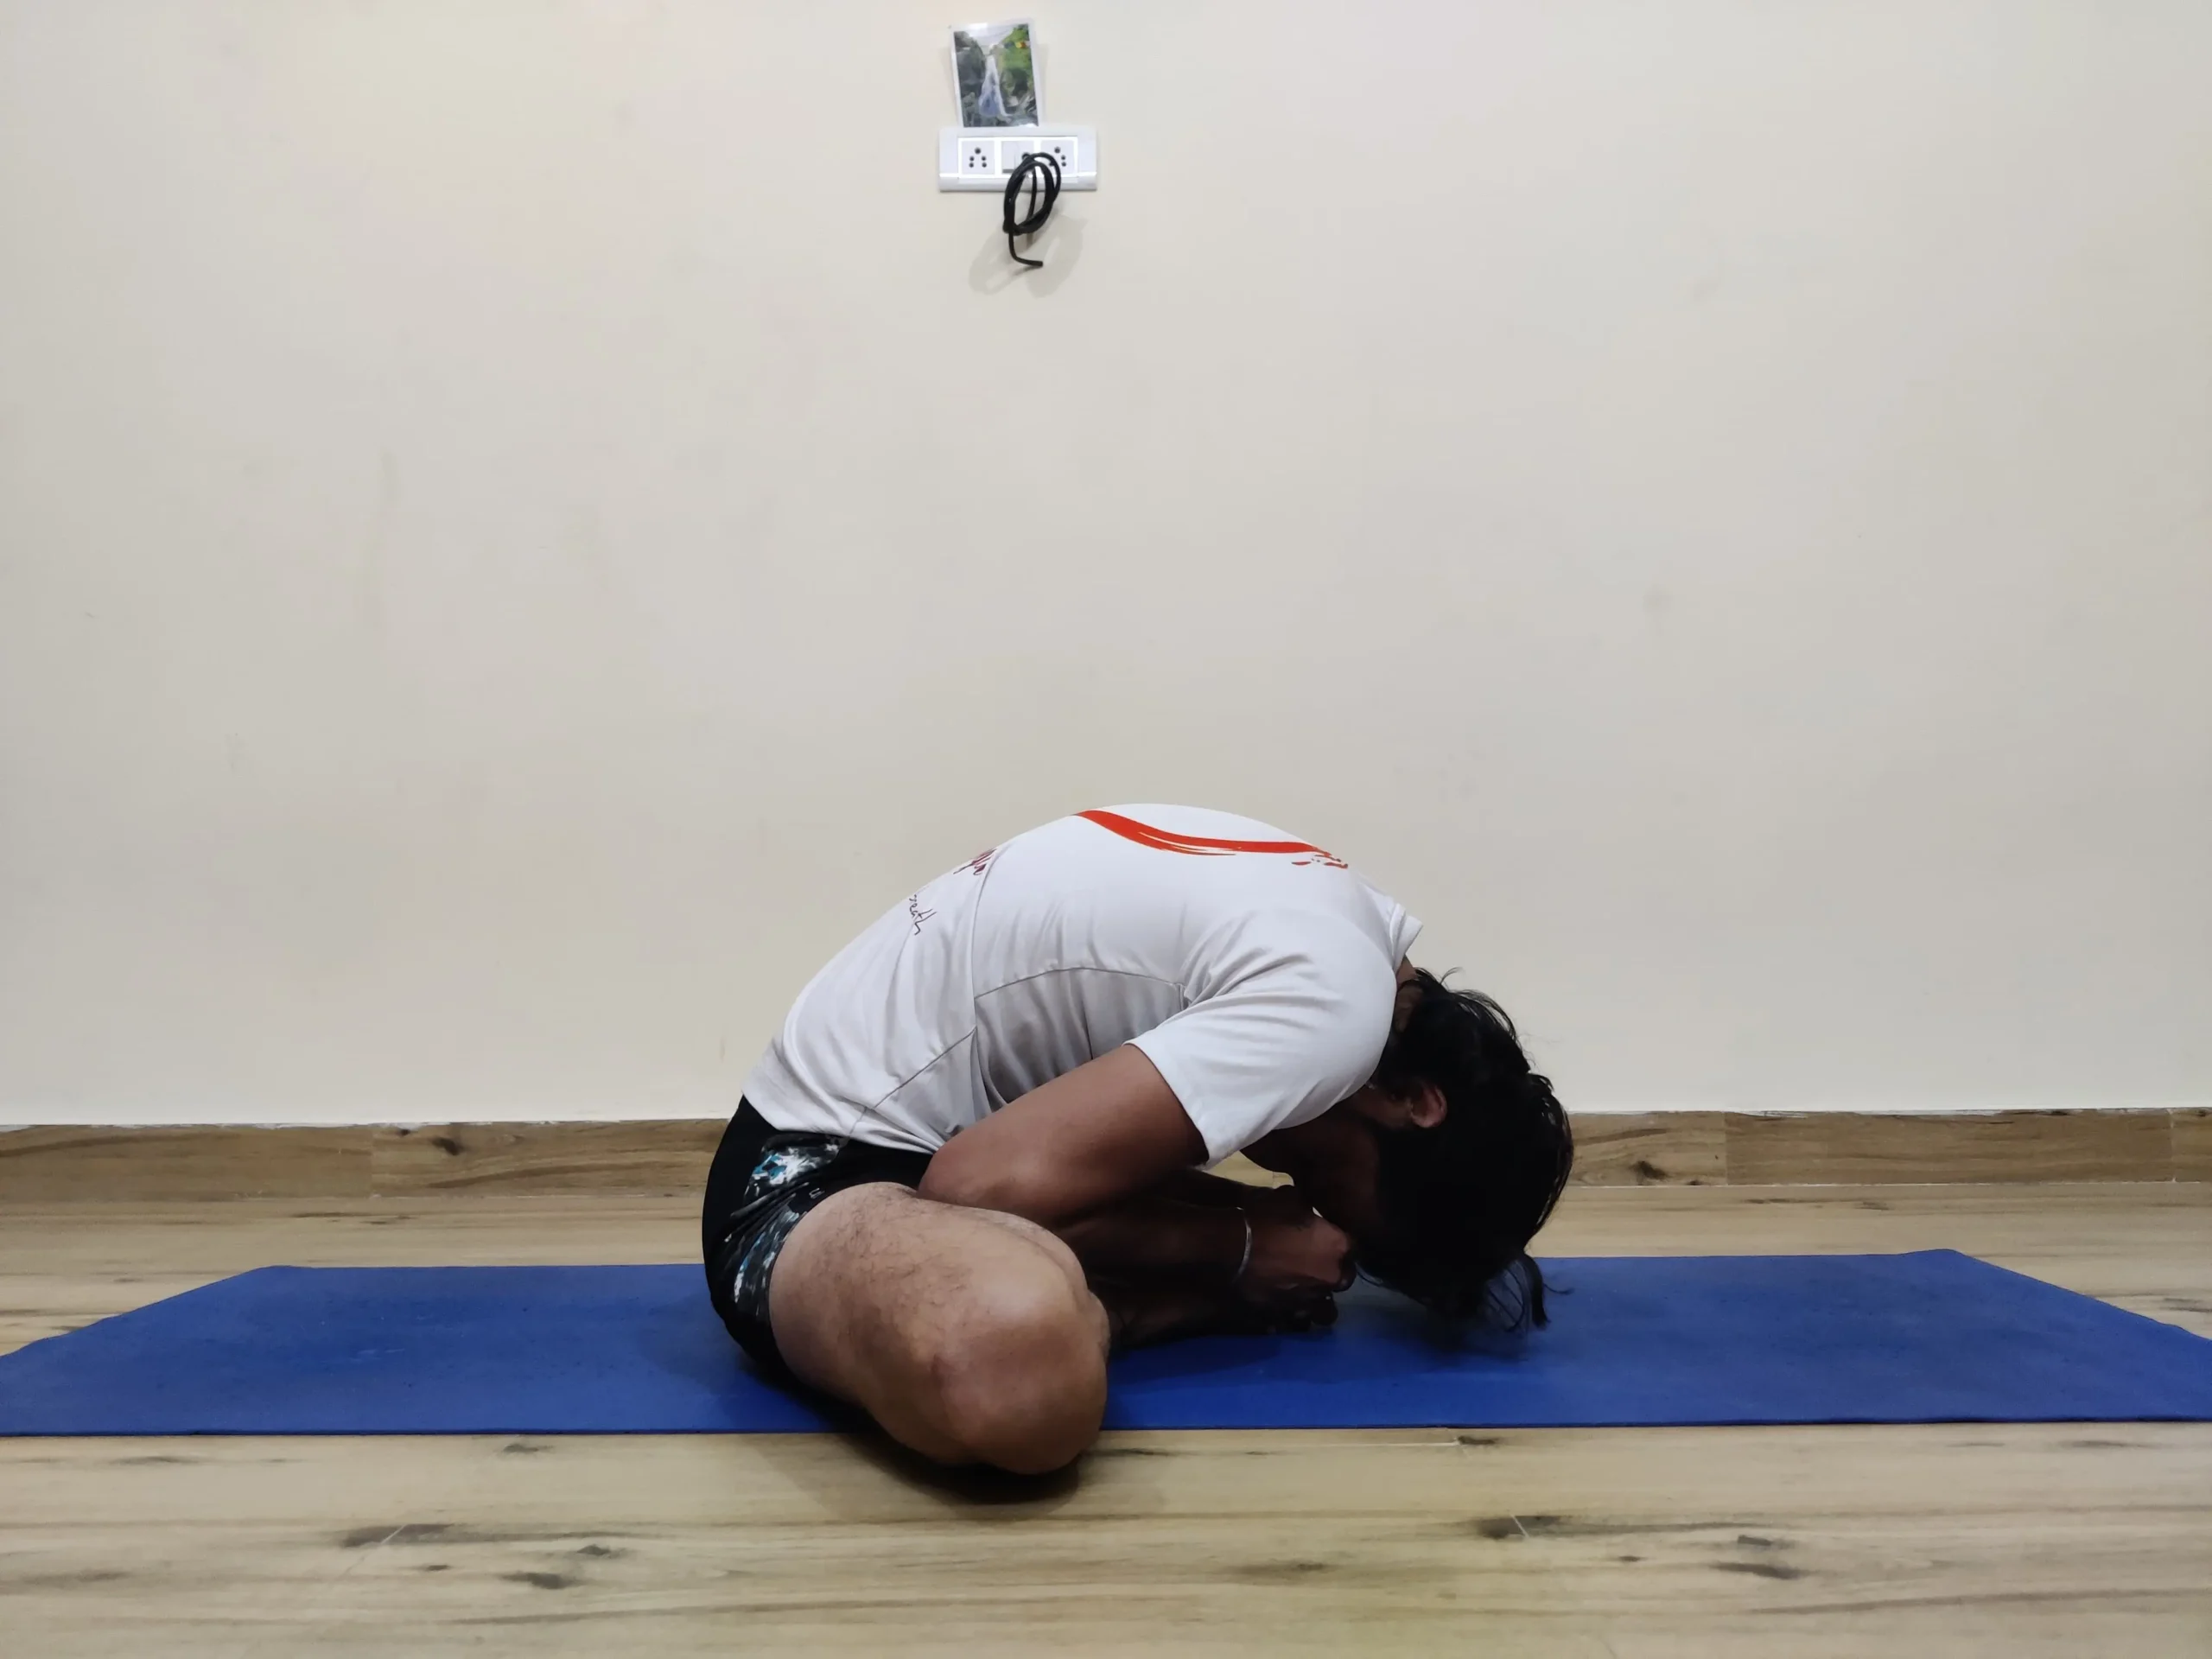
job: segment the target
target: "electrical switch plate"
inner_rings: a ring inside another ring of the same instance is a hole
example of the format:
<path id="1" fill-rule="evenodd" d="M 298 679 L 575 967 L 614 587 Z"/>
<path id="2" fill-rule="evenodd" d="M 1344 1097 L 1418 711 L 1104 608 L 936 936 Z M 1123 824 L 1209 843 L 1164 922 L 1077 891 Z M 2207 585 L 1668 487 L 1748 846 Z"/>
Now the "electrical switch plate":
<path id="1" fill-rule="evenodd" d="M 1037 151 L 1052 155 L 1062 165 L 1061 189 L 1085 192 L 1097 188 L 1097 147 L 1095 130 L 1086 127 L 1051 126 L 1029 129 L 943 129 L 939 134 L 938 181 L 940 191 L 1003 191 L 1006 181 L 1025 155 Z"/>

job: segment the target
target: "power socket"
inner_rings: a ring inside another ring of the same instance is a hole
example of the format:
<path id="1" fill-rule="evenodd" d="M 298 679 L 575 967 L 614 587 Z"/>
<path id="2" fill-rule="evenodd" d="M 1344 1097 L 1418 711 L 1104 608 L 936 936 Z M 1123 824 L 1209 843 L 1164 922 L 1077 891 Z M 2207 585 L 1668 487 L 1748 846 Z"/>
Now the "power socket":
<path id="1" fill-rule="evenodd" d="M 1019 130 L 944 128 L 939 134 L 938 183 L 940 191 L 1001 191 L 1007 180 L 1027 154 L 1041 153 L 1052 156 L 1060 166 L 1062 190 L 1087 192 L 1097 188 L 1097 148 L 1095 130 L 1088 127 L 1055 127 Z"/>
<path id="2" fill-rule="evenodd" d="M 1028 146 L 1031 152 L 1046 154 L 1058 164 L 1064 178 L 1074 175 L 1077 169 L 1077 143 L 1074 135 L 1041 135 Z"/>

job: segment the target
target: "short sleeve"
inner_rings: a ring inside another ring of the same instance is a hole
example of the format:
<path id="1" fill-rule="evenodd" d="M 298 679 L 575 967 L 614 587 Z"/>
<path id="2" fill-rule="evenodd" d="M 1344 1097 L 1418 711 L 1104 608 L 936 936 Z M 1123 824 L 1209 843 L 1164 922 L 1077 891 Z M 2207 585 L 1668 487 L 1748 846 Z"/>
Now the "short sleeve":
<path id="1" fill-rule="evenodd" d="M 1359 939 L 1351 951 L 1294 957 L 1250 975 L 1220 994 L 1194 1002 L 1132 1042 L 1151 1060 L 1206 1142 L 1209 1164 L 1219 1161 L 1275 1129 L 1313 1120 L 1370 1081 L 1388 1037 L 1395 993 L 1395 965 L 1384 963 L 1372 944 Z"/>

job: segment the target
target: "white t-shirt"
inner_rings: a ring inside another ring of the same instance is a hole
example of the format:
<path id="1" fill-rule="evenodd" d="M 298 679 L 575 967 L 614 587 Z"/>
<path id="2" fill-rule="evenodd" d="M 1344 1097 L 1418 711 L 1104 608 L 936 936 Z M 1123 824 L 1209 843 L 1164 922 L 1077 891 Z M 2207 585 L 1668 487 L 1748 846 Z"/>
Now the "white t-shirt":
<path id="1" fill-rule="evenodd" d="M 1168 1084 L 1217 1161 L 1274 1129 L 1317 1118 L 1370 1080 L 1389 1032 L 1397 969 L 1421 925 L 1335 856 L 1258 822 L 1187 807 L 1135 805 L 1071 816 L 1017 836 L 920 888 L 843 949 L 804 988 L 744 1092 L 771 1125 L 928 1152 L 1009 1102 L 1125 1042 L 1141 1048 Z"/>

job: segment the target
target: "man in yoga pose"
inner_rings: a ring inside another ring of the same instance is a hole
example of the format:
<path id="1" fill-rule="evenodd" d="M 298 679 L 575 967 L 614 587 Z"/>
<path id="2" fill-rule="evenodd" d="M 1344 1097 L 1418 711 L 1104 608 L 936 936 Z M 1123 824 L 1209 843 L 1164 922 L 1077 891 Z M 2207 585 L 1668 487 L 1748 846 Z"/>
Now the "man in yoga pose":
<path id="1" fill-rule="evenodd" d="M 936 1459 L 1039 1473 L 1077 1458 L 1099 1431 L 1109 1349 L 1205 1331 L 1300 1329 L 1329 1322 L 1357 1268 L 1442 1313 L 1541 1322 L 1543 1283 L 1525 1248 L 1556 1202 L 1572 1160 L 1568 1125 L 1546 1078 L 1533 1074 L 1501 1009 L 1405 962 L 1419 924 L 1333 855 L 1260 823 L 1201 809 L 1135 807 L 1081 813 L 1013 838 L 911 894 L 839 954 L 806 988 L 747 1084 L 709 1176 L 702 1229 L 711 1297 L 735 1338 L 761 1367 L 858 1404 L 905 1445 Z M 1240 1150 L 1292 1183 L 1273 1189 L 1213 1178 L 1200 1169 Z"/>

